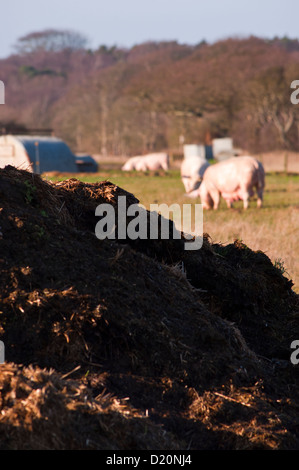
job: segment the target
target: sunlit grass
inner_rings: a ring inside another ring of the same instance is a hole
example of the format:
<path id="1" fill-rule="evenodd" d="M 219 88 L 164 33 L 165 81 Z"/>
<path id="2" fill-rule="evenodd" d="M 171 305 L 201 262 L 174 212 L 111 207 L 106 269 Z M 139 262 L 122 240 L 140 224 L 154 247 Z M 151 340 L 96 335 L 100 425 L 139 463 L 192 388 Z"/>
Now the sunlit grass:
<path id="1" fill-rule="evenodd" d="M 214 242 L 226 244 L 233 242 L 236 238 L 240 239 L 253 250 L 261 250 L 269 256 L 273 263 L 277 262 L 282 263 L 285 273 L 295 282 L 295 290 L 299 293 L 299 175 L 267 174 L 263 208 L 259 210 L 256 207 L 256 200 L 251 200 L 249 210 L 244 212 L 241 201 L 236 203 L 233 209 L 228 210 L 224 201 L 222 200 L 218 211 L 204 211 L 204 232 L 208 233 Z M 86 182 L 94 182 L 104 180 L 108 180 L 134 194 L 148 210 L 151 204 L 158 204 L 165 203 L 169 205 L 176 203 L 181 205 L 189 203 L 193 204 L 200 203 L 200 200 L 193 200 L 185 196 L 184 190 L 178 170 L 160 174 L 140 173 L 134 172 L 125 174 L 118 170 L 110 170 L 97 174 L 75 175 L 75 177 Z M 74 175 L 50 177 L 52 180 L 65 179 Z"/>

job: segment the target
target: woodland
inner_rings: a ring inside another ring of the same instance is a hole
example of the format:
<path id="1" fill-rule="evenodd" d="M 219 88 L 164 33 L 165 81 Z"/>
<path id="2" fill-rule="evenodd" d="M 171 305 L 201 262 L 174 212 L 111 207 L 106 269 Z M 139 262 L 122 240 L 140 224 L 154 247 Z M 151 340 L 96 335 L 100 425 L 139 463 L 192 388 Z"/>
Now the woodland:
<path id="1" fill-rule="evenodd" d="M 290 97 L 292 92 L 291 83 L 299 77 L 299 40 L 285 37 L 268 39 L 251 36 L 246 38 L 232 37 L 210 44 L 203 40 L 195 45 L 180 44 L 176 41 L 141 43 L 128 49 L 115 46 L 100 45 L 96 50 L 89 49 L 82 35 L 64 31 L 48 30 L 27 35 L 17 41 L 12 54 L 0 61 L 0 78 L 5 84 L 5 106 L 1 107 L 0 123 L 2 132 L 21 132 L 27 129 L 50 129 L 69 144 L 74 152 L 86 152 L 105 155 L 130 155 L 165 150 L 180 154 L 183 144 L 194 143 L 210 144 L 213 138 L 231 136 L 235 146 L 252 152 L 269 151 L 279 148 L 299 151 L 299 105 L 292 104 Z"/>

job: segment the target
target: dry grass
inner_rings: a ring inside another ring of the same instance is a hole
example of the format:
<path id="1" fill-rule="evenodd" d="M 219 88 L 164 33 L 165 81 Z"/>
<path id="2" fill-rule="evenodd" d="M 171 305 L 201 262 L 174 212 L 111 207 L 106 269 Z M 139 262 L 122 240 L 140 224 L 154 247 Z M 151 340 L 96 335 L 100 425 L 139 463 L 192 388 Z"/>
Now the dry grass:
<path id="1" fill-rule="evenodd" d="M 240 239 L 253 250 L 260 250 L 266 253 L 273 263 L 277 265 L 283 272 L 287 276 L 292 279 L 295 285 L 295 291 L 299 292 L 299 275 L 298 246 L 299 224 L 299 207 L 292 207 L 285 209 L 278 209 L 276 213 L 276 220 L 271 220 L 271 214 L 269 209 L 264 209 L 261 215 L 261 220 L 254 220 L 255 218 L 251 213 L 247 214 L 245 219 L 240 212 L 235 212 L 231 213 L 229 219 L 222 211 L 221 216 L 221 224 L 217 218 L 206 216 L 205 225 L 205 231 L 211 234 L 213 241 L 220 242 L 224 244 L 229 243 L 236 238 Z"/>
<path id="2" fill-rule="evenodd" d="M 224 202 L 221 203 L 218 212 L 208 211 L 204 213 L 204 232 L 208 233 L 214 242 L 226 244 L 232 242 L 236 239 L 240 239 L 253 250 L 260 250 L 266 253 L 294 282 L 294 290 L 299 293 L 299 247 L 298 243 L 299 233 L 299 175 L 287 175 L 283 173 L 271 174 L 267 173 L 266 178 L 266 190 L 264 196 L 264 207 L 257 211 L 255 201 L 251 202 L 249 209 L 244 213 L 241 202 L 236 203 L 232 210 L 228 210 Z M 148 210 L 153 203 L 180 204 L 199 203 L 199 200 L 191 200 L 184 196 L 184 189 L 180 179 L 179 171 L 173 170 L 167 173 L 147 173 L 143 174 L 135 172 L 125 174 L 118 170 L 106 170 L 101 173 L 92 175 L 77 175 L 78 179 L 92 182 L 107 179 L 134 194 Z M 61 175 L 51 179 L 65 179 L 66 175 Z"/>
<path id="3" fill-rule="evenodd" d="M 223 203 L 217 213 L 206 212 L 204 218 L 204 229 L 212 238 L 214 242 L 230 243 L 236 238 L 240 239 L 253 250 L 260 250 L 266 253 L 273 263 L 277 265 L 294 283 L 294 290 L 299 293 L 299 248 L 298 244 L 299 230 L 299 175 L 269 174 L 266 177 L 266 189 L 264 197 L 264 207 L 260 211 L 256 209 L 254 200 L 247 212 L 243 211 L 241 203 L 236 204 L 235 209 L 228 211 Z"/>

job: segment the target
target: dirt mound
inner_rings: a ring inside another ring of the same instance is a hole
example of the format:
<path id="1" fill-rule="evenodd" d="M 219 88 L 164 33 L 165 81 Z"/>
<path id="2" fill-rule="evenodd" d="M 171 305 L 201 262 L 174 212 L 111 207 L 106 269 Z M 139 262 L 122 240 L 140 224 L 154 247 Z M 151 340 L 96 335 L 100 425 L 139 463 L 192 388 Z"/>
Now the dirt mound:
<path id="1" fill-rule="evenodd" d="M 95 236 L 95 207 L 106 201 L 116 206 L 119 195 L 126 195 L 128 204 L 139 202 L 133 195 L 107 181 L 87 185 L 74 179 L 54 184 L 44 181 L 37 175 L 7 167 L 0 171 L 0 262 L 1 266 L 0 293 L 0 339 L 5 343 L 6 363 L 0 366 L 0 439 L 2 448 L 188 449 L 299 448 L 298 412 L 295 402 L 298 397 L 295 370 L 289 359 L 291 341 L 299 338 L 298 321 L 298 297 L 292 290 L 292 283 L 281 274 L 263 253 L 255 253 L 240 242 L 226 246 L 214 245 L 206 236 L 201 250 L 190 252 L 184 250 L 184 240 L 98 240 Z"/>
<path id="2" fill-rule="evenodd" d="M 183 256 L 188 277 L 193 286 L 207 290 L 207 304 L 210 311 L 237 324 L 249 347 L 257 353 L 270 359 L 276 358 L 288 361 L 290 354 L 290 338 L 299 338 L 298 307 L 298 297 L 292 290 L 293 282 L 282 275 L 279 269 L 273 265 L 268 257 L 261 251 L 254 252 L 238 239 L 232 244 L 227 245 L 211 244 L 212 251 L 201 250 L 191 253 L 187 252 Z"/>
<path id="3" fill-rule="evenodd" d="M 0 449 L 55 449 L 62 450 L 93 449 L 122 450 L 127 448 L 142 449 L 161 449 L 168 448 L 172 450 L 178 450 L 183 443 L 176 441 L 175 436 L 162 430 L 160 426 L 153 424 L 139 412 L 128 405 L 127 400 L 119 400 L 107 393 L 102 393 L 94 398 L 87 387 L 77 381 L 71 380 L 60 376 L 52 370 L 43 370 L 37 367 L 21 367 L 14 364 L 1 365 L 0 384 L 2 392 L 0 434 Z M 147 434 L 143 432 L 147 425 Z M 131 419 L 126 419 L 129 414 Z"/>

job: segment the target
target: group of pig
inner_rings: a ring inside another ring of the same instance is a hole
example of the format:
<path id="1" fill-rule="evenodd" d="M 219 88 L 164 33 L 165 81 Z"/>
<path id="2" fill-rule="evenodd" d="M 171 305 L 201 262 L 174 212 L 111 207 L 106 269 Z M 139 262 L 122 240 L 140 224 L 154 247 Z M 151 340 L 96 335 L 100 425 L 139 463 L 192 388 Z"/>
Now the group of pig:
<path id="1" fill-rule="evenodd" d="M 225 200 L 228 207 L 232 207 L 233 201 L 242 200 L 244 209 L 248 209 L 249 200 L 256 192 L 257 196 L 257 206 L 261 208 L 263 201 L 263 195 L 265 184 L 265 172 L 262 163 L 250 156 L 244 156 L 232 157 L 211 165 L 205 159 L 196 156 L 186 158 L 182 161 L 181 168 L 181 177 L 187 196 L 193 198 L 200 198 L 204 209 L 218 209 L 221 197 Z M 169 156 L 165 153 L 155 153 L 144 156 L 133 157 L 128 160 L 122 168 L 123 171 L 137 170 L 141 171 L 152 170 L 169 170 Z"/>

